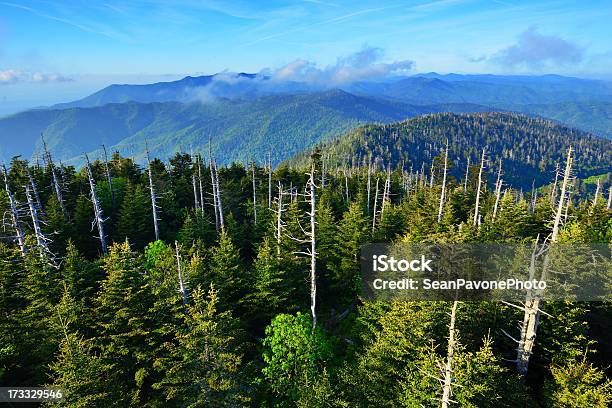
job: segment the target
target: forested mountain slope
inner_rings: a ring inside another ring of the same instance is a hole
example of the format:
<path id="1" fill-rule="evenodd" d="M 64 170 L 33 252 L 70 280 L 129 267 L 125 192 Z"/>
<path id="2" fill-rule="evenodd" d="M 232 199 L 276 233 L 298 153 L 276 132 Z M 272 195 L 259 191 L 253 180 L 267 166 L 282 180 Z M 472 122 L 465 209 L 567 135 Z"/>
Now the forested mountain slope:
<path id="1" fill-rule="evenodd" d="M 371 157 L 382 167 L 395 167 L 402 166 L 415 172 L 424 170 L 429 174 L 432 161 L 438 156 L 437 166 L 447 141 L 449 148 L 449 159 L 453 165 L 451 173 L 459 178 L 465 173 L 468 157 L 472 165 L 479 165 L 481 158 L 482 148 L 486 150 L 486 166 L 493 172 L 497 168 L 499 160 L 503 160 L 503 168 L 507 182 L 518 188 L 530 188 L 534 179 L 537 186 L 549 183 L 554 176 L 555 169 L 569 145 L 575 149 L 579 158 L 575 166 L 575 174 L 581 177 L 611 172 L 612 168 L 612 141 L 560 125 L 552 121 L 511 113 L 492 113 L 458 114 L 446 113 L 424 115 L 401 122 L 385 125 L 365 125 L 320 147 L 324 155 L 333 164 L 363 165 Z M 308 160 L 308 152 L 297 156 L 298 163 Z"/>
<path id="2" fill-rule="evenodd" d="M 331 136 L 339 135 L 364 123 L 387 123 L 429 112 L 452 111 L 480 111 L 489 109 L 481 106 L 466 104 L 449 104 L 437 106 L 415 106 L 404 103 L 357 96 L 336 89 L 322 93 L 266 96 L 253 100 L 218 100 L 205 103 L 182 103 L 176 102 L 154 103 L 117 103 L 94 107 L 28 111 L 0 119 L 0 157 L 7 161 L 14 155 L 26 157 L 42 156 L 42 133 L 50 151 L 57 159 L 78 164 L 83 164 L 83 153 L 89 153 L 94 157 L 99 157 L 101 145 L 105 144 L 109 150 L 119 150 L 125 155 L 133 155 L 139 163 L 144 161 L 146 140 L 152 154 L 165 158 L 178 151 L 206 151 L 210 137 L 213 150 L 220 153 L 220 162 L 224 163 L 256 157 L 260 159 L 271 150 L 276 152 L 274 159 L 278 162 Z"/>

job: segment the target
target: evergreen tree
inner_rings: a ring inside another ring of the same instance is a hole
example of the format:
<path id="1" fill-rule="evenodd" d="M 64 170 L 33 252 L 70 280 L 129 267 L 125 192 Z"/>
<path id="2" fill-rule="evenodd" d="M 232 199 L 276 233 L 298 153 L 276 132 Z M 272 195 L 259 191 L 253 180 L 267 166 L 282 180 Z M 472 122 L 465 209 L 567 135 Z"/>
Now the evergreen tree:
<path id="1" fill-rule="evenodd" d="M 218 311 L 218 294 L 212 285 L 207 292 L 197 287 L 193 292 L 186 316 L 184 327 L 177 332 L 178 342 L 173 350 L 172 356 L 164 370 L 166 374 L 164 379 L 157 387 L 164 392 L 166 400 L 177 406 L 202 407 L 230 407 L 247 405 L 249 399 L 241 384 L 240 372 L 242 360 L 242 356 L 239 350 L 239 341 L 237 331 L 237 323 L 232 317 L 229 311 Z"/>
<path id="2" fill-rule="evenodd" d="M 141 262 L 137 253 L 133 252 L 127 242 L 111 246 L 108 256 L 103 259 L 103 268 L 107 274 L 106 278 L 101 284 L 101 288 L 95 302 L 95 308 L 98 336 L 95 340 L 96 346 L 100 348 L 102 361 L 109 367 L 114 362 L 114 371 L 100 373 L 111 378 L 114 383 L 120 384 L 121 391 L 117 397 L 120 404 L 139 404 L 146 403 L 151 380 L 154 351 L 158 346 L 149 341 L 151 333 L 156 329 L 156 323 L 150 313 L 152 297 L 151 289 L 146 280 Z"/>

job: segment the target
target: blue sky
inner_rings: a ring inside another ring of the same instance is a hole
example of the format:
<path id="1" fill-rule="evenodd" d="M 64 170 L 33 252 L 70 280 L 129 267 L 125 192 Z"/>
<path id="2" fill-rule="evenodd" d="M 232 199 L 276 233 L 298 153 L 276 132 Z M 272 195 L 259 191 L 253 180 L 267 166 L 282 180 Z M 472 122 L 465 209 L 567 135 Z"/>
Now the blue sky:
<path id="1" fill-rule="evenodd" d="M 130 0 L 82 1 L 70 0 L 0 1 L 0 114 L 30 106 L 46 104 L 78 98 L 111 83 L 139 83 L 176 79 L 188 74 L 209 74 L 225 70 L 249 72 L 293 70 L 290 77 L 333 72 L 340 66 L 368 68 L 359 72 L 410 74 L 419 72 L 500 73 L 536 74 L 551 73 L 590 77 L 612 77 L 612 1 L 520 1 L 514 0 L 352 1 L 322 0 L 286 1 Z"/>

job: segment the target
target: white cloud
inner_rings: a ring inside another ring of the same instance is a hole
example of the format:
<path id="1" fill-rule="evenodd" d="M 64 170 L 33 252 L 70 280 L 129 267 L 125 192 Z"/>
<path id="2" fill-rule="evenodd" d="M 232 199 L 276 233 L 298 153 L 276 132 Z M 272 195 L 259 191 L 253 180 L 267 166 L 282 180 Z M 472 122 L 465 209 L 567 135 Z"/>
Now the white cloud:
<path id="1" fill-rule="evenodd" d="M 295 81 L 324 84 L 335 84 L 348 83 L 366 79 L 371 80 L 394 75 L 405 74 L 414 68 L 414 60 L 404 60 L 387 63 L 381 62 L 385 52 L 380 48 L 372 47 L 365 47 L 361 50 L 348 56 L 338 58 L 335 64 L 320 68 L 313 62 L 302 59 L 298 59 L 276 70 L 267 70 L 263 73 L 271 76 L 273 80 L 284 81 Z"/>
<path id="2" fill-rule="evenodd" d="M 490 59 L 495 62 L 503 66 L 516 67 L 540 68 L 549 65 L 561 65 L 576 64 L 582 61 L 584 56 L 584 49 L 577 45 L 561 38 L 557 36 L 540 34 L 535 27 L 529 27 L 527 30 L 520 34 L 517 43 L 501 50 Z"/>
<path id="3" fill-rule="evenodd" d="M 70 82 L 72 79 L 63 75 L 52 73 L 53 74 L 38 72 L 30 72 L 11 69 L 0 71 L 0 84 L 13 84 L 19 82 L 32 82 L 37 83 L 60 82 Z"/>
<path id="4" fill-rule="evenodd" d="M 0 84 L 9 84 L 17 82 L 21 76 L 21 72 L 16 70 L 7 70 L 3 71 L 0 71 Z"/>

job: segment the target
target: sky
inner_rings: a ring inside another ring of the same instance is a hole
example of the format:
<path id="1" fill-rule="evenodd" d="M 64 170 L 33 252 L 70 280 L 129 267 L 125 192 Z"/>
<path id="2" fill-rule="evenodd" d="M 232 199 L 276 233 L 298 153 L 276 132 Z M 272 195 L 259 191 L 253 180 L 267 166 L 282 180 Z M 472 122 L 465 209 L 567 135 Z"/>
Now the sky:
<path id="1" fill-rule="evenodd" d="M 329 0 L 304 0 L 300 1 L 128 0 L 83 1 L 69 0 L 0 0 L 0 115 L 31 107 L 78 99 L 112 83 L 146 83 L 179 79 L 186 75 L 205 75 L 224 71 L 271 73 L 283 79 L 337 82 L 435 71 L 441 73 L 546 74 L 551 73 L 583 77 L 612 78 L 612 1 L 426 0 L 411 1 Z"/>

